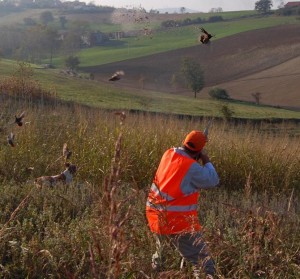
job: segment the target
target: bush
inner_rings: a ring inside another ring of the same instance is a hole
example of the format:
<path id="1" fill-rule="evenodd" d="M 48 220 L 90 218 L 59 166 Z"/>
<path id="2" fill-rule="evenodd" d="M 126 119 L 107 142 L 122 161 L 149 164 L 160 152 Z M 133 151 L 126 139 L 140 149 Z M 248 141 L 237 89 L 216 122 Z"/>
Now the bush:
<path id="1" fill-rule="evenodd" d="M 68 56 L 65 60 L 65 66 L 71 70 L 76 70 L 78 67 L 80 63 L 79 58 L 76 56 Z"/>
<path id="2" fill-rule="evenodd" d="M 218 22 L 223 21 L 223 17 L 221 16 L 211 16 L 210 18 L 209 16 L 208 22 Z"/>
<path id="3" fill-rule="evenodd" d="M 222 115 L 224 119 L 228 121 L 229 120 L 233 117 L 234 113 L 234 111 L 226 104 L 222 105 L 220 107 L 220 112 Z"/>
<path id="4" fill-rule="evenodd" d="M 214 99 L 219 99 L 226 100 L 230 99 L 230 97 L 226 90 L 221 88 L 215 88 L 209 91 L 209 95 Z"/>

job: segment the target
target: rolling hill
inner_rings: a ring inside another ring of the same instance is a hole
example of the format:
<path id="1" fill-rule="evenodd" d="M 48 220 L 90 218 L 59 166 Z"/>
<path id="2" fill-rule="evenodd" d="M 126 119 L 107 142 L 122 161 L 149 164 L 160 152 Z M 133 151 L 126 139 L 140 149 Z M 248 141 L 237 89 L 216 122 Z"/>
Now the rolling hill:
<path id="1" fill-rule="evenodd" d="M 216 86 L 222 86 L 229 90 L 229 94 L 238 99 L 252 100 L 251 93 L 259 90 L 263 96 L 263 103 L 272 105 L 296 108 L 300 108 L 299 94 L 296 90 L 299 86 L 297 66 L 297 59 L 300 55 L 300 29 L 298 24 L 292 25 L 282 25 L 274 27 L 248 31 L 212 41 L 210 45 L 200 45 L 147 56 L 98 66 L 84 67 L 83 70 L 94 73 L 96 79 L 106 82 L 110 74 L 116 70 L 123 69 L 126 73 L 125 78 L 120 82 L 119 86 L 132 88 L 153 90 L 186 95 L 189 94 L 179 77 L 176 86 L 170 81 L 180 75 L 181 61 L 183 57 L 191 57 L 201 65 L 204 71 L 206 88 L 203 92 L 207 92 L 209 87 Z M 247 84 L 233 81 L 245 80 L 250 79 Z M 283 76 L 287 77 L 284 87 L 282 80 Z M 275 86 L 276 82 L 283 86 Z M 260 78 L 259 82 L 252 80 Z M 274 70 L 270 69 L 276 66 Z"/>

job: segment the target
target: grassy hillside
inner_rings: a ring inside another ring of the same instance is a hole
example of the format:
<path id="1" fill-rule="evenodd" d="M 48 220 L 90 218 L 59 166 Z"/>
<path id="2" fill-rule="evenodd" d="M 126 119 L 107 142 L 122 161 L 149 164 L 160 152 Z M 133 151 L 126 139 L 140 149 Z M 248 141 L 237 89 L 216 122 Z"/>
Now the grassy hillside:
<path id="1" fill-rule="evenodd" d="M 206 116 L 213 116 L 222 117 L 222 106 L 228 106 L 234 113 L 234 117 L 241 118 L 300 118 L 300 113 L 287 110 L 274 108 L 265 106 L 257 106 L 251 103 L 233 102 L 226 103 L 207 99 L 200 98 L 194 99 L 192 93 L 188 96 L 181 96 L 174 94 L 152 91 L 123 88 L 112 84 L 89 80 L 84 78 L 74 77 L 67 76 L 58 70 L 44 69 L 35 69 L 33 78 L 38 81 L 44 89 L 49 90 L 64 100 L 73 101 L 95 107 L 110 109 L 129 109 L 176 114 Z M 0 60 L 1 75 L 9 75 L 9 69 L 12 74 L 17 68 L 16 63 L 6 60 Z M 122 79 L 119 84 L 122 84 Z"/>

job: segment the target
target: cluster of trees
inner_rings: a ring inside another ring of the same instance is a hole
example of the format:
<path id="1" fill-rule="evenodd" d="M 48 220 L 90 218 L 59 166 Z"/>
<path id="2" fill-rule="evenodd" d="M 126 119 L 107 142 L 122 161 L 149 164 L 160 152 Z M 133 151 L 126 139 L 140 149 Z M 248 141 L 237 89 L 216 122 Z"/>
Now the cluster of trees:
<path id="1" fill-rule="evenodd" d="M 216 7 L 218 8 L 211 8 L 210 12 L 213 13 L 218 13 L 223 12 L 223 9 L 220 7 Z"/>
<path id="2" fill-rule="evenodd" d="M 15 12 L 20 11 L 24 9 L 49 9 L 56 8 L 67 10 L 77 10 L 89 12 L 112 12 L 115 8 L 111 7 L 101 6 L 97 6 L 93 3 L 86 4 L 85 2 L 75 1 L 48 0 L 2 0 L 0 3 L 0 13 Z"/>
<path id="3" fill-rule="evenodd" d="M 3 57 L 19 59 L 35 63 L 39 63 L 44 59 L 48 59 L 51 65 L 53 56 L 56 53 L 72 55 L 83 47 L 91 46 L 99 44 L 99 41 L 104 42 L 108 40 L 108 36 L 100 32 L 91 31 L 89 24 L 85 22 L 75 22 L 68 24 L 68 30 L 63 30 L 67 22 L 66 17 L 59 17 L 60 26 L 60 30 L 57 24 L 48 24 L 54 21 L 53 14 L 47 10 L 40 15 L 39 24 L 28 18 L 24 19 L 24 25 L 10 26 L 6 26 L 0 27 L 0 52 Z"/>

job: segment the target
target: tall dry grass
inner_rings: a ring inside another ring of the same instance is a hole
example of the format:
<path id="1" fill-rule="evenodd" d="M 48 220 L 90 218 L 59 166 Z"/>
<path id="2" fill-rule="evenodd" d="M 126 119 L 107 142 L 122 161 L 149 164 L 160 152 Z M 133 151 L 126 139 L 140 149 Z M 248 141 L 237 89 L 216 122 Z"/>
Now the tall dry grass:
<path id="1" fill-rule="evenodd" d="M 154 278 L 150 263 L 155 244 L 147 227 L 144 212 L 145 202 L 150 183 L 161 156 L 166 148 L 180 145 L 185 135 L 192 129 L 204 129 L 207 120 L 180 119 L 170 116 L 139 114 L 116 115 L 112 112 L 86 108 L 75 105 L 65 106 L 57 104 L 51 107 L 2 101 L 0 122 L 2 143 L 0 147 L 0 188 L 1 192 L 0 207 L 0 278 Z M 300 167 L 299 138 L 290 137 L 287 132 L 287 123 L 277 128 L 277 133 L 267 132 L 267 124 L 254 125 L 250 124 L 234 125 L 227 122 L 215 121 L 210 131 L 210 139 L 206 148 L 221 178 L 220 188 L 210 191 L 203 191 L 199 203 L 200 209 L 199 214 L 205 229 L 205 235 L 217 264 L 219 278 L 299 278 L 300 270 L 299 245 L 300 241 L 299 224 L 299 201 Z M 69 187 L 58 186 L 53 189 L 44 188 L 40 190 L 33 188 L 33 179 L 37 176 L 59 174 L 63 169 L 63 160 L 58 159 L 62 154 L 62 147 L 65 142 L 72 151 L 71 162 L 78 166 L 78 172 L 73 183 Z M 167 261 L 167 270 L 178 271 L 180 258 L 176 253 L 171 253 Z M 14 120 L 15 112 L 26 110 L 23 127 L 8 123 Z M 12 131 L 16 134 L 16 147 L 12 148 L 5 141 L 6 135 Z M 188 268 L 186 274 L 191 275 Z"/>

